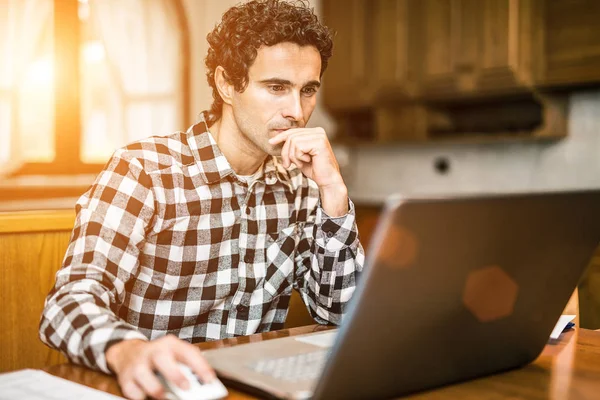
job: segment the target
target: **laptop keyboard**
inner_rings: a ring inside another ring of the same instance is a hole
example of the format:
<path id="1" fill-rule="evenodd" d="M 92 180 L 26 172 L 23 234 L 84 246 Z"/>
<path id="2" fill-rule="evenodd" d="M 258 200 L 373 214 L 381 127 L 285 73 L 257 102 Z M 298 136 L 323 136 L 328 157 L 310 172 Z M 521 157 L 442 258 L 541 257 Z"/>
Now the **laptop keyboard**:
<path id="1" fill-rule="evenodd" d="M 261 360 L 251 365 L 251 369 L 256 372 L 293 383 L 308 380 L 315 380 L 319 376 L 327 358 L 327 351 L 323 350 L 314 352 L 279 358 Z"/>

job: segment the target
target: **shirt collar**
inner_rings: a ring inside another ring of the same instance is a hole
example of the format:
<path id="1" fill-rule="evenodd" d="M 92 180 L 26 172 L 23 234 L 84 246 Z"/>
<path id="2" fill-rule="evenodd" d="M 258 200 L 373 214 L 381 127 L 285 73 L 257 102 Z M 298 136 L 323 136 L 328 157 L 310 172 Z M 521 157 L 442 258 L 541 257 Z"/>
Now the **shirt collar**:
<path id="1" fill-rule="evenodd" d="M 220 181 L 231 175 L 235 175 L 233 169 L 219 148 L 215 140 L 209 130 L 204 110 L 198 117 L 197 123 L 191 126 L 186 133 L 188 145 L 195 159 L 195 163 L 199 169 L 198 173 L 202 176 L 207 184 L 212 184 Z M 273 156 L 269 156 L 262 165 L 263 173 L 257 180 L 264 180 L 267 185 L 273 185 L 280 182 L 292 192 L 292 187 L 290 174 L 282 165 L 279 159 Z"/>

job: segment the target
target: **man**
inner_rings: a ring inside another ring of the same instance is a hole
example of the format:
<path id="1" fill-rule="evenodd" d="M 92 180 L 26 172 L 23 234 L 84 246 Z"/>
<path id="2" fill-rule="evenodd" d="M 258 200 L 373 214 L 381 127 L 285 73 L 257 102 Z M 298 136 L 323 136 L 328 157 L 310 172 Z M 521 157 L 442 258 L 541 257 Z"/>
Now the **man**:
<path id="1" fill-rule="evenodd" d="M 364 258 L 355 223 L 354 210 L 325 132 L 320 128 L 304 128 L 316 104 L 316 95 L 332 49 L 331 34 L 304 3 L 293 4 L 277 0 L 258 0 L 229 9 L 220 24 L 208 35 L 209 49 L 206 60 L 208 81 L 213 90 L 214 102 L 210 111 L 185 133 L 149 138 L 117 150 L 94 184 L 78 201 L 76 223 L 62 269 L 57 273 L 55 285 L 47 299 L 40 326 L 40 337 L 45 343 L 63 352 L 70 360 L 108 373 L 115 372 L 125 395 L 131 398 L 162 397 L 163 389 L 153 373 L 157 371 L 183 388 L 187 388 L 176 362 L 187 364 L 203 379 L 210 380 L 215 375 L 193 343 L 282 328 L 285 320 L 292 288 L 297 288 L 316 322 L 338 324 L 354 289 Z"/>

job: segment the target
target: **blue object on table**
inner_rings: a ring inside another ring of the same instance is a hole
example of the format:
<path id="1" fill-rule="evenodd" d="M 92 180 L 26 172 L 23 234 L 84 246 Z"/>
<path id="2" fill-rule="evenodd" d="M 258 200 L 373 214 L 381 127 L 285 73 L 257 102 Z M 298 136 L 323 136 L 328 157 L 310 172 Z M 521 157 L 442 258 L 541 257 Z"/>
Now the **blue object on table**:
<path id="1" fill-rule="evenodd" d="M 567 323 L 567 324 L 563 330 L 563 332 L 568 330 L 569 329 L 573 328 L 575 325 L 575 323 L 574 322 L 571 322 Z"/>

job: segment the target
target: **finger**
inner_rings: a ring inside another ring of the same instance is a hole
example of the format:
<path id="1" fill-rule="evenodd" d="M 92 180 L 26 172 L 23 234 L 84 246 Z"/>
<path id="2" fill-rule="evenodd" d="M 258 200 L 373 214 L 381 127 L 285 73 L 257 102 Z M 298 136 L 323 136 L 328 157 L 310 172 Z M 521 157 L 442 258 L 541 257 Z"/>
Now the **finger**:
<path id="1" fill-rule="evenodd" d="M 135 381 L 131 379 L 127 379 L 120 383 L 121 389 L 125 397 L 129 399 L 136 400 L 142 400 L 145 398 L 145 394 L 143 390 L 139 387 Z"/>
<path id="2" fill-rule="evenodd" d="M 186 342 L 182 342 L 180 347 L 178 347 L 175 355 L 179 361 L 189 366 L 196 375 L 205 383 L 210 382 L 217 378 L 214 370 L 202 355 L 200 349 Z"/>
<path id="3" fill-rule="evenodd" d="M 290 157 L 298 153 L 298 149 L 303 153 L 310 153 L 313 141 L 320 136 L 313 134 L 309 134 L 304 132 L 289 136 L 287 141 L 290 142 Z M 309 159 L 306 161 L 310 161 L 310 157 Z"/>
<path id="4" fill-rule="evenodd" d="M 275 145 L 281 143 L 285 141 L 289 135 L 288 136 L 288 131 L 284 131 L 269 139 L 268 141 L 271 145 Z"/>
<path id="5" fill-rule="evenodd" d="M 303 166 L 303 162 L 295 157 L 294 150 L 291 150 L 289 155 L 290 163 L 290 168 L 293 163 L 296 167 L 300 168 Z"/>
<path id="6" fill-rule="evenodd" d="M 317 155 L 321 150 L 322 143 L 321 142 L 321 136 L 315 134 L 311 135 L 295 136 L 290 138 L 291 144 L 291 151 L 293 150 L 292 154 L 294 159 L 301 160 L 305 162 L 311 162 L 313 156 Z"/>
<path id="7" fill-rule="evenodd" d="M 291 146 L 290 140 L 286 140 L 282 148 L 281 153 L 282 161 L 284 168 L 289 168 L 290 163 L 289 156 L 289 150 L 290 144 Z"/>
<path id="8" fill-rule="evenodd" d="M 303 165 L 303 158 L 304 154 L 303 150 L 300 146 L 300 142 L 299 142 L 293 137 L 287 140 L 290 142 L 288 158 L 292 162 L 300 169 Z M 309 156 L 308 162 L 311 161 Z"/>
<path id="9" fill-rule="evenodd" d="M 185 375 L 181 371 L 173 351 L 169 349 L 163 351 L 157 352 L 152 355 L 152 361 L 154 369 L 161 373 L 165 379 L 184 390 L 189 389 L 189 382 Z"/>
<path id="10" fill-rule="evenodd" d="M 312 157 L 307 153 L 303 151 L 299 148 L 297 148 L 294 154 L 296 160 L 309 163 L 310 162 L 312 161 Z"/>
<path id="11" fill-rule="evenodd" d="M 294 163 L 297 162 L 297 161 L 294 155 L 296 149 L 294 140 L 294 136 L 290 136 L 286 142 L 287 143 L 289 143 L 287 150 L 287 155 L 290 162 L 290 163 Z M 298 166 L 298 164 L 295 165 Z"/>
<path id="12" fill-rule="evenodd" d="M 305 153 L 309 153 L 312 155 L 316 154 L 316 146 L 322 139 L 323 135 L 316 129 L 309 129 L 295 130 L 295 132 L 289 135 L 281 151 L 283 164 L 284 168 L 289 168 L 292 162 L 299 166 L 295 161 L 299 161 L 303 159 L 294 158 L 296 144 L 303 143 L 303 149 Z M 311 157 L 304 159 L 304 162 L 311 162 Z M 310 148 L 314 146 L 314 149 Z"/>
<path id="13" fill-rule="evenodd" d="M 286 141 L 290 136 L 298 134 L 325 134 L 325 132 L 322 128 L 319 127 L 315 128 L 295 128 L 289 129 L 278 134 L 269 140 L 269 143 L 273 145 L 279 143 Z"/>
<path id="14" fill-rule="evenodd" d="M 145 394 L 155 398 L 163 398 L 164 394 L 164 388 L 163 386 L 152 370 L 149 365 L 145 364 L 141 364 L 136 366 L 133 372 L 133 379 L 137 387 L 141 388 Z"/>
<path id="15" fill-rule="evenodd" d="M 282 132 L 278 134 L 272 138 L 269 139 L 269 143 L 273 145 L 276 144 L 281 143 L 287 140 L 291 135 L 302 132 L 308 130 L 305 128 L 293 128 Z"/>
<path id="16" fill-rule="evenodd" d="M 282 157 L 284 161 L 284 167 L 289 168 L 292 162 L 293 154 L 293 148 L 295 140 L 299 137 L 306 134 L 303 130 L 296 130 L 296 132 L 289 134 L 286 140 L 282 149 Z"/>
<path id="17" fill-rule="evenodd" d="M 300 152 L 301 154 L 301 150 L 297 147 L 297 136 L 291 136 L 288 140 L 289 143 L 290 141 L 288 159 L 292 162 L 299 168 L 302 166 L 302 161 L 297 159 L 296 154 L 296 153 Z"/>

